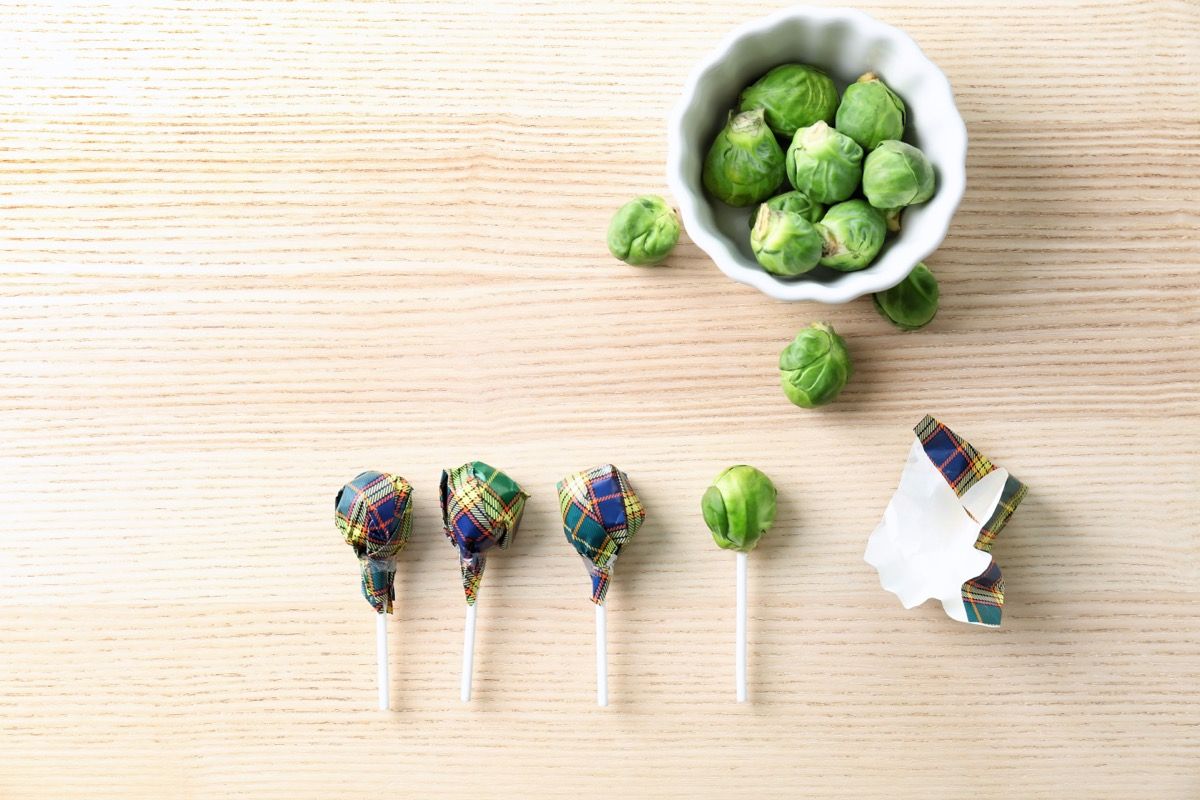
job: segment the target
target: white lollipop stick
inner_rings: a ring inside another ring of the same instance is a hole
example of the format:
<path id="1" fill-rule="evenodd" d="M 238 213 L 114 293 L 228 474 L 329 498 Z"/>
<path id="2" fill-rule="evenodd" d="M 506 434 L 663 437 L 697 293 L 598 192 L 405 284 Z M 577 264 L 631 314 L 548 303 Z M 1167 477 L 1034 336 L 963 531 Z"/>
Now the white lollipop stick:
<path id="1" fill-rule="evenodd" d="M 747 701 L 747 639 L 746 635 L 747 621 L 747 552 L 737 551 L 736 556 L 737 571 L 736 586 L 736 681 L 737 701 L 741 703 Z"/>
<path id="2" fill-rule="evenodd" d="M 597 683 L 597 706 L 604 707 L 608 705 L 607 664 L 606 623 L 606 607 L 602 604 L 596 604 L 596 661 Z"/>
<path id="3" fill-rule="evenodd" d="M 387 711 L 390 706 L 389 690 L 390 688 L 389 675 L 386 613 L 377 613 L 376 628 L 377 662 L 378 702 L 380 711 Z"/>
<path id="4" fill-rule="evenodd" d="M 461 684 L 461 702 L 470 702 L 472 691 L 473 657 L 475 638 L 477 599 L 476 603 L 467 606 L 465 621 Z"/>

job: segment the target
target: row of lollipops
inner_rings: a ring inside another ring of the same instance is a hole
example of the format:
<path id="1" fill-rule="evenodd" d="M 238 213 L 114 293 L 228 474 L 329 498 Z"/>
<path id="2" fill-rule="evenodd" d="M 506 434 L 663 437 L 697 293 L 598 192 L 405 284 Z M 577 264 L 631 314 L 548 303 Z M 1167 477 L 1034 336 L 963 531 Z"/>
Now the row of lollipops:
<path id="1" fill-rule="evenodd" d="M 471 698 L 476 612 L 480 585 L 489 550 L 507 548 L 518 529 L 528 494 L 507 474 L 479 460 L 441 473 L 440 500 L 444 533 L 458 550 L 466 607 L 460 698 L 465 702 Z M 335 523 L 359 559 L 363 594 L 377 614 L 377 671 L 380 710 L 390 708 L 385 614 L 392 612 L 398 556 L 412 533 L 412 486 L 402 477 L 385 472 L 365 471 L 344 486 L 335 498 Z M 591 581 L 596 620 L 597 705 L 604 706 L 608 703 L 605 598 L 619 550 L 635 535 L 645 519 L 645 509 L 625 473 L 610 463 L 569 475 L 556 484 L 565 537 L 583 560 Z M 705 520 L 719 546 L 737 551 L 736 691 L 739 703 L 746 700 L 746 556 L 775 518 L 775 489 L 768 477 L 752 467 L 738 465 L 722 472 L 706 493 L 703 504 Z M 755 496 L 722 491 L 723 478 L 749 470 L 760 489 Z M 715 501 L 719 514 L 711 513 Z"/>

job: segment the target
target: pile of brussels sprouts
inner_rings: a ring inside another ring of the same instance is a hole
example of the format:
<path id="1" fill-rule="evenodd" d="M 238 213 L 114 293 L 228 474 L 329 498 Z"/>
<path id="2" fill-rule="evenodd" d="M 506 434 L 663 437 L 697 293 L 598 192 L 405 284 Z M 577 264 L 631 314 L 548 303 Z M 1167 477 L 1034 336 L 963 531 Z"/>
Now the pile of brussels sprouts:
<path id="1" fill-rule="evenodd" d="M 902 141 L 906 115 L 905 103 L 873 73 L 864 74 L 839 97 L 833 82 L 823 71 L 803 64 L 788 64 L 775 68 L 742 92 L 738 107 L 714 141 L 705 159 L 702 176 L 705 188 L 714 198 L 736 207 L 758 206 L 751 219 L 750 244 L 757 260 L 768 273 L 783 277 L 798 277 L 819 265 L 846 272 L 864 269 L 876 258 L 889 232 L 898 232 L 903 208 L 927 201 L 934 193 L 936 175 L 922 151 Z M 814 408 L 834 401 L 854 372 L 845 340 L 828 323 L 816 322 L 801 330 L 779 355 L 782 391 L 797 407 Z M 625 203 L 613 218 L 608 231 L 608 248 L 615 257 L 632 265 L 653 265 L 665 259 L 678 241 L 681 227 L 678 216 L 664 198 L 650 194 Z M 930 322 L 938 311 L 939 289 L 935 276 L 920 262 L 899 285 L 873 295 L 874 306 L 883 317 L 902 330 L 917 330 Z"/>
<path id="2" fill-rule="evenodd" d="M 702 176 L 705 189 L 715 198 L 734 207 L 758 206 L 751 219 L 750 245 L 758 262 L 767 272 L 782 277 L 796 277 L 820 265 L 840 271 L 855 271 L 869 266 L 881 249 L 889 231 L 898 231 L 902 209 L 926 201 L 934 194 L 935 176 L 930 162 L 919 149 L 902 141 L 907 111 L 902 100 L 873 73 L 867 73 L 847 88 L 840 99 L 831 78 L 818 68 L 801 64 L 786 64 L 773 69 L 742 92 L 737 109 L 715 139 L 705 158 Z"/>

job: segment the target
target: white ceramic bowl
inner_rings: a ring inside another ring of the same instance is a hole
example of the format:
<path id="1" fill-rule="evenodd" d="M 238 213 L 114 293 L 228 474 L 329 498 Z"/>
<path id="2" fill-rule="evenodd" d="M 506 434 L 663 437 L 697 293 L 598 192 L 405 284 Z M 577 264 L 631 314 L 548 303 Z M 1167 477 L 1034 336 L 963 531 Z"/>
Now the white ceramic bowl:
<path id="1" fill-rule="evenodd" d="M 669 122 L 668 182 L 689 236 L 730 278 L 756 287 L 776 299 L 840 303 L 896 285 L 920 261 L 932 254 L 942 241 L 965 190 L 966 128 L 956 108 L 948 80 L 908 35 L 855 9 L 797 6 L 744 25 L 725 38 L 719 47 L 693 70 Z M 712 141 L 725 122 L 742 89 L 776 65 L 790 62 L 808 63 L 826 70 L 840 89 L 868 70 L 877 73 L 905 102 L 909 113 L 905 139 L 922 149 L 935 167 L 938 187 L 932 200 L 905 210 L 900 234 L 890 237 L 875 262 L 863 270 L 844 273 L 821 267 L 797 278 L 784 279 L 769 274 L 758 265 L 749 246 L 749 208 L 735 209 L 707 196 L 701 181 L 702 162 Z"/>

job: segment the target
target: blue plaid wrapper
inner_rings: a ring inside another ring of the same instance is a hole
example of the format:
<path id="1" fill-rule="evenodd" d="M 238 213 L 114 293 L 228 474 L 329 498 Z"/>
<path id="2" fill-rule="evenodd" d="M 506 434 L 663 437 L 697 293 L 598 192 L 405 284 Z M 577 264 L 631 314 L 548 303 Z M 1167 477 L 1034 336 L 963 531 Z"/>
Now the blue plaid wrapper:
<path id="1" fill-rule="evenodd" d="M 378 613 L 391 613 L 394 601 L 395 559 L 410 537 L 412 525 L 411 486 L 402 477 L 375 471 L 366 471 L 357 476 L 340 490 L 335 499 L 335 523 L 353 549 L 360 562 L 363 595 Z"/>
<path id="2" fill-rule="evenodd" d="M 473 461 L 454 469 L 443 471 L 440 488 L 442 513 L 445 534 L 458 551 L 467 605 L 475 604 L 488 552 L 492 547 L 507 548 L 519 525 L 527 495 L 517 483 L 501 471 L 482 462 Z"/>
<path id="3" fill-rule="evenodd" d="M 583 559 L 592 581 L 592 601 L 598 605 L 604 602 L 614 563 L 621 549 L 637 532 L 645 518 L 644 507 L 631 486 L 626 474 L 610 463 L 566 476 L 557 486 L 565 537 Z"/>

